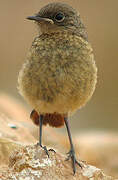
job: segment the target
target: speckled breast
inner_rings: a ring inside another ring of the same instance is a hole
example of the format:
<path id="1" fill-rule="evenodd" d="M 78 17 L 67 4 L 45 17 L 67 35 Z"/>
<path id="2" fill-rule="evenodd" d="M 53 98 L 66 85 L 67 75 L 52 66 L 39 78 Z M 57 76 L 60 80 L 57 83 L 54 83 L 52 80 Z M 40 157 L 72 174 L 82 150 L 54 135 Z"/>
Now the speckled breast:
<path id="1" fill-rule="evenodd" d="M 89 43 L 80 37 L 79 36 L 64 32 L 61 33 L 44 34 L 38 37 L 36 37 L 33 43 L 29 52 L 28 57 L 21 70 L 19 74 L 18 82 L 19 84 L 19 91 L 30 104 L 40 113 L 55 113 L 53 112 L 63 113 L 72 112 L 84 105 L 90 98 L 94 91 L 96 83 L 97 75 L 97 70 L 94 59 L 92 49 Z"/>

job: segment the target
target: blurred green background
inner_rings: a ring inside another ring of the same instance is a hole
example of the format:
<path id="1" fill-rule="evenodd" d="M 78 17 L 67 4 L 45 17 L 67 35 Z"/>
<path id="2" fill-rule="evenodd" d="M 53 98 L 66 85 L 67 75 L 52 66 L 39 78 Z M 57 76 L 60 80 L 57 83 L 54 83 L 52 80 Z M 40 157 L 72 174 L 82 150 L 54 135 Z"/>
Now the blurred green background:
<path id="1" fill-rule="evenodd" d="M 95 0 L 65 0 L 65 2 L 71 5 L 79 11 L 86 27 L 87 27 L 89 39 L 91 43 L 94 50 L 95 57 L 98 68 L 98 81 L 97 85 L 96 90 L 91 100 L 87 105 L 76 113 L 71 119 L 75 119 L 71 121 L 72 127 L 77 129 L 75 130 L 95 129 L 118 130 L 118 65 L 118 0 L 105 0 L 101 1 Z M 37 32 L 35 25 L 24 18 L 37 12 L 38 12 L 41 7 L 50 2 L 56 2 L 53 0 L 30 0 L 26 1 L 22 0 L 19 1 L 15 0 L 0 0 L 0 65 L 0 91 L 8 93 L 18 98 L 23 102 L 23 98 L 18 94 L 17 87 L 17 79 L 18 73 L 30 47 L 33 39 Z M 28 107 L 30 110 L 31 108 L 29 105 Z"/>

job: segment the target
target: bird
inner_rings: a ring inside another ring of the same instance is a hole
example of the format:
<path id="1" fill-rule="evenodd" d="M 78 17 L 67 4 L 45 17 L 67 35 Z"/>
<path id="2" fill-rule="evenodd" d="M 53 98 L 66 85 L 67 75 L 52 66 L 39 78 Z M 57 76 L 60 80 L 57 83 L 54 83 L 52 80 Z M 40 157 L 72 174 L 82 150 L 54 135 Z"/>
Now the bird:
<path id="1" fill-rule="evenodd" d="M 69 149 L 67 160 L 71 160 L 74 175 L 76 172 L 76 166 L 78 165 L 82 167 L 81 163 L 77 160 L 71 134 L 69 118 L 75 112 L 82 107 L 88 102 L 92 95 L 95 89 L 97 80 L 97 69 L 91 45 L 88 41 L 88 36 L 86 28 L 81 20 L 80 13 L 75 9 L 69 5 L 64 3 L 58 2 L 54 2 L 46 5 L 39 10 L 39 12 L 32 16 L 28 16 L 27 19 L 35 22 L 38 28 L 38 35 L 34 39 L 30 48 L 26 59 L 19 73 L 18 78 L 18 88 L 19 92 L 24 98 L 26 102 L 30 104 L 33 110 L 30 115 L 31 118 L 36 125 L 39 125 L 39 140 L 38 145 L 45 149 L 45 150 L 48 155 L 48 151 L 46 147 L 42 145 L 42 126 L 47 124 L 53 127 L 61 127 L 65 124 L 67 130 L 70 146 L 70 151 Z"/>

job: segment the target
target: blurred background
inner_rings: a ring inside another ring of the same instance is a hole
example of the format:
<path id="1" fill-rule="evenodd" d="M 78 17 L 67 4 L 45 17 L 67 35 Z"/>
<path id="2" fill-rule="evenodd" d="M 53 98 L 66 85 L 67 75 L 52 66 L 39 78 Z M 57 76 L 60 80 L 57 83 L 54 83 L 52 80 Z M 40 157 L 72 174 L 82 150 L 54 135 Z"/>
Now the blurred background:
<path id="1" fill-rule="evenodd" d="M 93 129 L 100 130 L 112 130 L 117 131 L 118 127 L 118 61 L 118 0 L 105 0 L 101 1 L 95 0 L 66 0 L 62 2 L 70 4 L 80 12 L 82 18 L 84 23 L 87 28 L 88 32 L 89 40 L 91 43 L 93 48 L 96 61 L 98 68 L 98 81 L 97 85 L 96 90 L 92 98 L 87 105 L 76 113 L 71 119 L 74 119 L 71 124 L 73 131 L 78 132 L 85 130 L 89 130 Z M 37 33 L 37 29 L 33 23 L 33 22 L 26 20 L 26 17 L 35 13 L 39 11 L 40 8 L 50 2 L 56 2 L 53 0 L 33 0 L 35 1 L 30 0 L 26 1 L 22 0 L 18 1 L 14 0 L 0 0 L 0 20 L 1 24 L 0 29 L 0 92 L 8 93 L 9 95 L 17 98 L 25 104 L 29 110 L 29 113 L 32 108 L 24 102 L 23 98 L 18 94 L 17 87 L 17 81 L 18 73 L 20 69 L 22 64 L 26 58 L 27 53 L 35 36 Z"/>

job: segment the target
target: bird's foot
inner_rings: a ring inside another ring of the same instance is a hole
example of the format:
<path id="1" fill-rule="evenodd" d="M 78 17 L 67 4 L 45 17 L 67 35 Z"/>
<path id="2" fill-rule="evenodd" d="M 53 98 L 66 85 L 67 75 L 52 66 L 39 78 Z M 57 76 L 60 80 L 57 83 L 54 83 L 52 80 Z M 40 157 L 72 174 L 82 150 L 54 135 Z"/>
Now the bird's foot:
<path id="1" fill-rule="evenodd" d="M 80 167 L 82 168 L 83 167 L 81 163 L 76 160 L 75 152 L 72 148 L 67 154 L 68 154 L 68 157 L 66 159 L 67 162 L 71 157 L 72 162 L 73 170 L 74 175 L 76 172 L 76 164 Z"/>
<path id="2" fill-rule="evenodd" d="M 37 145 L 44 149 L 45 152 L 49 159 L 49 155 L 47 147 L 45 146 L 40 145 L 40 143 L 37 143 Z"/>

